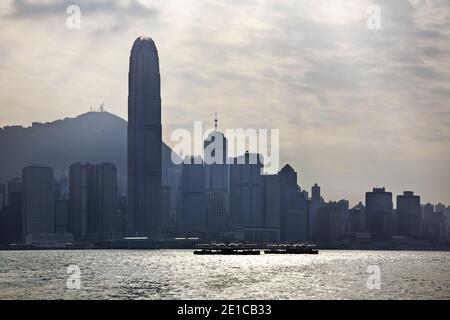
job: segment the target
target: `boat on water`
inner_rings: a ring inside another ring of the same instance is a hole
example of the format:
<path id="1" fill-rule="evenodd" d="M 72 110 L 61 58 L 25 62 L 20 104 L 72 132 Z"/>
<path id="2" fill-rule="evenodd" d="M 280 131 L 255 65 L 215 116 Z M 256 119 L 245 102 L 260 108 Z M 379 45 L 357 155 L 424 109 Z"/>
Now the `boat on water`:
<path id="1" fill-rule="evenodd" d="M 236 244 L 226 244 L 220 243 L 222 244 L 218 244 L 198 245 L 198 249 L 194 250 L 194 254 L 199 255 L 259 255 L 261 251 L 254 248 L 250 245 Z"/>
<path id="2" fill-rule="evenodd" d="M 264 250 L 265 255 L 266 254 L 318 254 L 319 250 L 313 245 L 297 244 L 291 244 L 287 245 L 283 245 L 269 246 L 268 249 Z"/>

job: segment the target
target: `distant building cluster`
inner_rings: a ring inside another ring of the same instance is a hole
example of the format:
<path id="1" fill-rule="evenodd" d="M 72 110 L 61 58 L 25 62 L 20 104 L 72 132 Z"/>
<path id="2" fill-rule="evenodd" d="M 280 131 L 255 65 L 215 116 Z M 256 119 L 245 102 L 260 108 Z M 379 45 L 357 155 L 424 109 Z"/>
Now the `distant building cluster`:
<path id="1" fill-rule="evenodd" d="M 450 207 L 443 205 L 422 204 L 419 196 L 409 191 L 397 196 L 397 207 L 393 206 L 392 193 L 378 187 L 365 194 L 365 202 L 350 208 L 349 201 L 327 202 L 321 197 L 321 187 L 315 183 L 310 192 L 299 187 L 297 173 L 288 163 L 276 174 L 265 174 L 260 155 L 247 152 L 230 160 L 227 150 L 228 140 L 217 128 L 204 140 L 204 152 L 217 139 L 221 140 L 223 159 L 215 163 L 205 162 L 202 158 L 184 162 L 180 165 L 170 165 L 162 152 L 161 102 L 158 52 L 152 39 L 140 37 L 134 42 L 130 58 L 128 107 L 128 152 L 127 187 L 120 194 L 116 164 L 110 163 L 73 163 L 65 174 L 56 177 L 51 167 L 44 165 L 31 165 L 23 168 L 22 177 L 0 184 L 0 244 L 30 244 L 47 246 L 73 244 L 97 244 L 114 243 L 127 246 L 145 245 L 146 241 L 160 242 L 183 241 L 225 242 L 268 243 L 298 243 L 313 242 L 322 246 L 354 248 L 420 247 L 430 245 L 449 244 L 449 229 Z"/>
<path id="2" fill-rule="evenodd" d="M 449 228 L 450 206 L 426 204 L 421 204 L 420 197 L 408 191 L 397 197 L 397 209 L 393 208 L 392 194 L 383 188 L 376 188 L 366 193 L 365 201 L 350 209 L 348 200 L 327 203 L 321 196 L 318 184 L 311 187 L 311 196 L 297 184 L 297 173 L 287 164 L 277 174 L 263 175 L 261 164 L 181 164 L 175 198 L 171 199 L 171 186 L 161 186 L 161 209 L 158 215 L 160 222 L 149 232 L 130 232 L 127 200 L 125 195 L 118 195 L 117 168 L 111 163 L 94 164 L 84 163 L 73 163 L 69 169 L 69 176 L 63 175 L 56 180 L 52 168 L 42 165 L 31 165 L 23 169 L 22 177 L 0 184 L 0 241 L 1 245 L 14 244 L 57 245 L 69 244 L 98 244 L 140 237 L 148 237 L 154 241 L 163 241 L 173 239 L 198 239 L 202 241 L 236 241 L 250 243 L 297 243 L 312 242 L 323 246 L 367 248 L 381 248 L 393 245 L 406 248 L 449 243 Z M 250 157 L 248 152 L 243 157 Z"/>

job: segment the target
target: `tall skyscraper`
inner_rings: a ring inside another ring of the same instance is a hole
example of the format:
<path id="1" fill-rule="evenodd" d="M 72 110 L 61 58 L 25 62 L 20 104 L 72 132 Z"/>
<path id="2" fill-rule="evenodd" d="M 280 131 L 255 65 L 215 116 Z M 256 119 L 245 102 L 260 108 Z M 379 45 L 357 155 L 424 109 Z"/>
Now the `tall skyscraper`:
<path id="1" fill-rule="evenodd" d="M 129 70 L 128 123 L 128 226 L 130 235 L 140 235 L 155 238 L 159 237 L 161 215 L 162 159 L 161 103 L 159 61 L 158 54 L 154 41 L 145 37 L 140 37 L 135 40 L 131 52 Z"/>
<path id="2" fill-rule="evenodd" d="M 2 244 L 21 243 L 23 235 L 22 230 L 22 192 L 15 192 L 11 194 L 9 205 L 4 206 L 0 212 L 0 243 Z"/>
<path id="3" fill-rule="evenodd" d="M 70 166 L 69 188 L 70 208 L 69 229 L 73 234 L 74 238 L 78 241 L 88 239 L 88 209 L 89 171 L 89 164 L 75 163 Z"/>
<path id="4" fill-rule="evenodd" d="M 258 228 L 263 227 L 264 215 L 264 179 L 261 173 L 262 167 L 261 155 L 257 155 L 246 152 L 245 154 L 234 159 L 235 164 L 231 165 L 230 174 L 230 193 L 231 227 L 236 227 L 241 228 L 245 227 L 252 228 Z M 256 164 L 252 159 L 257 159 Z"/>
<path id="5" fill-rule="evenodd" d="M 372 239 L 377 240 L 390 240 L 393 233 L 393 211 L 392 192 L 385 192 L 385 188 L 373 188 L 373 192 L 367 192 L 365 197 L 366 199 L 366 226 L 371 235 Z"/>
<path id="6" fill-rule="evenodd" d="M 280 240 L 284 242 L 300 242 L 308 240 L 309 233 L 307 199 L 307 195 L 302 192 L 297 182 L 297 172 L 288 164 L 282 168 L 278 174 L 280 177 L 281 197 L 280 220 Z"/>
<path id="7" fill-rule="evenodd" d="M 186 163 L 182 163 L 182 172 L 180 190 L 179 214 L 177 218 L 177 230 L 179 234 L 190 236 L 203 236 L 207 230 L 207 222 L 205 188 L 205 183 L 204 166 L 199 160 L 195 161 L 192 156 L 192 160 L 190 164 Z"/>
<path id="8" fill-rule="evenodd" d="M 55 193 L 54 191 L 55 183 L 53 175 L 53 169 L 47 166 L 33 165 L 24 168 L 22 173 L 23 187 L 23 208 L 22 206 L 23 237 L 24 241 L 29 235 L 50 234 L 54 234 L 54 199 Z"/>
<path id="9" fill-rule="evenodd" d="M 113 164 L 107 163 L 96 165 L 77 163 L 70 166 L 70 229 L 76 240 L 101 240 L 113 238 L 118 207 L 117 202 L 117 172 L 116 168 Z"/>
<path id="10" fill-rule="evenodd" d="M 316 213 L 314 224 L 314 240 L 320 243 L 332 244 L 337 242 L 340 240 L 341 222 L 341 211 L 340 204 L 336 202 L 330 202 L 322 205 L 320 209 Z"/>
<path id="11" fill-rule="evenodd" d="M 273 175 L 264 175 L 264 203 L 265 207 L 264 214 L 264 226 L 268 228 L 273 228 L 280 229 L 280 221 L 281 199 L 281 186 L 280 177 L 277 173 Z"/>
<path id="12" fill-rule="evenodd" d="M 230 171 L 230 167 L 227 163 L 227 140 L 222 132 L 217 129 L 217 116 L 215 122 L 215 130 L 211 132 L 204 142 L 205 176 L 205 181 L 208 229 L 211 237 L 217 239 L 220 237 L 220 233 L 228 231 L 229 219 L 229 207 L 230 185 L 229 181 Z"/>
<path id="13" fill-rule="evenodd" d="M 421 228 L 421 214 L 420 197 L 412 193 L 414 192 L 405 191 L 403 195 L 397 195 L 397 232 L 399 235 L 411 237 L 419 237 L 422 235 Z"/>
<path id="14" fill-rule="evenodd" d="M 311 238 L 315 237 L 314 236 L 313 234 L 315 229 L 314 226 L 315 215 L 322 205 L 321 190 L 320 186 L 316 183 L 312 186 L 311 191 L 311 210 L 309 220 L 310 239 Z"/>

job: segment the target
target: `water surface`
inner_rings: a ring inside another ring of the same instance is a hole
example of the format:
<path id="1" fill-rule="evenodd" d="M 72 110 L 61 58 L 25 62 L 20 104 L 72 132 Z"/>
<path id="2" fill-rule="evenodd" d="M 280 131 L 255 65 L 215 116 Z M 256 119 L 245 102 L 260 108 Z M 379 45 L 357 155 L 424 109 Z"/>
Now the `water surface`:
<path id="1" fill-rule="evenodd" d="M 196 256 L 189 250 L 86 250 L 82 251 L 0 251 L 0 299 L 450 299 L 450 252 L 343 251 L 321 251 L 319 255 L 271 255 L 249 256 Z M 78 265 L 81 272 L 81 289 L 68 289 L 66 283 L 69 276 L 66 269 L 70 265 Z M 381 289 L 368 289 L 367 282 L 370 275 L 367 268 L 374 265 L 380 268 Z"/>

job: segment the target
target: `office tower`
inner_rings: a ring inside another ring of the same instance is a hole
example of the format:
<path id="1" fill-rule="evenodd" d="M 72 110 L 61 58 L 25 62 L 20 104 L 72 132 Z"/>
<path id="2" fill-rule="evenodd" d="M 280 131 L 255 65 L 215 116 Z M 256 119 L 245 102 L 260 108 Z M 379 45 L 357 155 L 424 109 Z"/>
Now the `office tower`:
<path id="1" fill-rule="evenodd" d="M 2 207 L 6 206 L 6 184 L 2 183 L 0 183 L 0 212 L 2 209 Z"/>
<path id="2" fill-rule="evenodd" d="M 321 190 L 320 186 L 316 183 L 311 189 L 312 197 L 312 216 L 314 217 L 315 214 L 320 208 L 322 204 L 321 194 Z"/>
<path id="3" fill-rule="evenodd" d="M 450 206 L 448 206 L 443 210 L 446 221 L 446 231 L 449 236 L 450 234 Z"/>
<path id="4" fill-rule="evenodd" d="M 314 224 L 314 240 L 319 243 L 332 244 L 337 242 L 340 240 L 341 222 L 341 210 L 340 205 L 336 202 L 330 202 L 322 205 L 320 209 L 316 213 Z"/>
<path id="5" fill-rule="evenodd" d="M 420 197 L 409 191 L 405 191 L 402 195 L 397 195 L 397 234 L 402 236 L 413 237 L 421 237 L 422 234 L 421 229 L 421 214 Z"/>
<path id="6" fill-rule="evenodd" d="M 448 237 L 447 219 L 443 211 L 436 211 L 432 214 L 430 230 L 431 229 L 429 233 L 430 237 L 433 242 L 441 242 L 445 241 Z"/>
<path id="7" fill-rule="evenodd" d="M 448 226 L 448 219 L 446 215 L 443 207 L 439 205 L 435 206 L 429 203 L 428 203 L 422 207 L 423 225 L 423 234 L 429 241 L 436 242 L 440 242 L 447 238 L 449 233 Z"/>
<path id="8" fill-rule="evenodd" d="M 65 173 L 57 180 L 57 183 L 58 189 L 57 193 L 60 200 L 68 200 L 69 198 L 69 181 Z"/>
<path id="9" fill-rule="evenodd" d="M 434 208 L 435 212 L 445 212 L 446 206 L 441 203 L 439 203 L 435 205 Z"/>
<path id="10" fill-rule="evenodd" d="M 301 192 L 301 190 L 297 183 L 297 174 L 293 168 L 289 165 L 285 165 L 278 174 L 280 177 L 281 197 L 280 220 L 280 240 L 284 242 L 298 242 L 307 241 L 309 237 L 309 225 L 307 202 L 307 195 Z"/>
<path id="11" fill-rule="evenodd" d="M 90 168 L 90 164 L 75 163 L 70 166 L 69 181 L 70 216 L 69 221 L 70 231 L 73 235 L 76 241 L 84 240 L 88 240 L 88 225 L 89 189 L 90 181 L 89 183 Z"/>
<path id="12" fill-rule="evenodd" d="M 177 220 L 178 229 L 178 233 L 187 236 L 198 236 L 203 237 L 207 230 L 206 202 L 205 191 L 205 180 L 204 167 L 202 161 L 196 161 L 192 158 L 191 164 L 183 163 L 182 170 L 180 192 L 179 216 Z"/>
<path id="13" fill-rule="evenodd" d="M 349 217 L 349 201 L 344 199 L 339 201 L 338 200 L 337 205 L 339 210 L 340 220 L 340 231 L 341 237 L 347 238 L 351 237 L 351 229 Z"/>
<path id="14" fill-rule="evenodd" d="M 263 227 L 264 207 L 264 177 L 261 175 L 262 167 L 261 155 L 250 154 L 247 150 L 245 154 L 234 159 L 234 163 L 230 169 L 230 221 L 231 227 L 238 228 L 256 228 Z"/>
<path id="15" fill-rule="evenodd" d="M 280 227 L 281 198 L 281 185 L 280 176 L 277 174 L 273 175 L 264 175 L 264 205 L 265 203 L 264 212 L 264 227 L 269 228 L 275 228 L 279 229 Z"/>
<path id="16" fill-rule="evenodd" d="M 3 207 L 3 208 L 0 212 L 0 244 L 5 244 L 22 243 L 22 192 L 13 192 L 10 196 L 10 200 L 8 205 Z"/>
<path id="17" fill-rule="evenodd" d="M 117 169 L 113 164 L 107 163 L 96 165 L 76 163 L 70 166 L 70 230 L 77 241 L 84 240 L 100 240 L 111 239 L 114 237 L 115 223 L 117 216 Z"/>
<path id="18" fill-rule="evenodd" d="M 424 205 L 423 204 L 422 209 L 423 232 L 423 236 L 427 237 L 428 238 L 432 237 L 432 229 L 431 227 L 432 223 L 432 219 L 434 211 L 434 205 L 428 203 Z"/>
<path id="19" fill-rule="evenodd" d="M 221 233 L 228 231 L 229 226 L 229 208 L 230 186 L 230 167 L 227 163 L 227 140 L 222 132 L 217 129 L 217 116 L 215 122 L 215 130 L 208 135 L 204 142 L 205 174 L 205 181 L 206 199 L 208 223 L 208 231 L 211 237 L 218 239 Z"/>
<path id="20" fill-rule="evenodd" d="M 62 234 L 69 233 L 69 218 L 70 202 L 67 200 L 56 200 L 55 203 L 55 233 L 58 234 Z"/>
<path id="21" fill-rule="evenodd" d="M 316 212 L 319 210 L 322 205 L 321 190 L 320 186 L 316 183 L 312 186 L 311 191 L 311 210 L 309 219 L 310 237 L 310 238 L 314 238 L 313 232 L 314 234 L 314 221 Z"/>
<path id="22" fill-rule="evenodd" d="M 117 213 L 117 170 L 114 164 L 108 163 L 104 163 L 95 166 L 95 187 L 94 191 L 95 193 L 94 218 L 92 221 L 93 226 L 92 229 L 92 233 L 96 234 L 98 239 L 114 239 L 115 224 Z"/>
<path id="23" fill-rule="evenodd" d="M 352 234 L 365 232 L 366 231 L 365 222 L 365 209 L 364 205 L 360 202 L 356 206 L 349 210 L 349 214 L 350 228 Z"/>
<path id="24" fill-rule="evenodd" d="M 155 238 L 159 237 L 161 209 L 161 195 L 162 179 L 161 175 L 162 165 L 161 104 L 160 84 L 159 61 L 157 49 L 153 40 L 145 37 L 140 37 L 135 40 L 131 52 L 129 70 L 128 123 L 128 228 L 131 235 L 149 236 Z"/>
<path id="25" fill-rule="evenodd" d="M 162 157 L 162 161 L 163 165 L 162 170 L 162 201 L 166 201 L 166 197 L 164 188 L 169 188 L 169 195 L 170 205 L 168 213 L 161 203 L 162 225 L 162 232 L 166 237 L 175 233 L 176 229 L 175 223 L 177 214 L 177 205 L 180 187 L 182 165 L 176 163 L 182 163 L 182 159 L 178 157 L 175 153 L 172 153 L 170 148 L 163 148 Z M 174 163 L 172 157 L 177 159 Z"/>
<path id="26" fill-rule="evenodd" d="M 54 234 L 54 185 L 53 169 L 47 166 L 33 165 L 24 168 L 22 172 L 23 190 L 22 223 L 23 221 L 23 238 L 28 242 L 26 238 L 41 234 Z"/>
<path id="27" fill-rule="evenodd" d="M 373 188 L 373 192 L 367 192 L 365 197 L 366 205 L 365 214 L 366 212 L 366 226 L 371 235 L 371 239 L 379 241 L 390 241 L 393 233 L 393 211 L 392 192 L 385 192 L 385 188 Z"/>
<path id="28" fill-rule="evenodd" d="M 11 200 L 11 195 L 15 193 L 22 193 L 23 183 L 22 184 L 22 179 L 18 178 L 15 178 L 7 183 L 7 191 L 6 204 L 9 204 L 12 199 Z"/>
<path id="29" fill-rule="evenodd" d="M 441 203 L 437 203 L 439 204 L 435 205 L 435 212 L 439 214 L 440 213 L 442 213 L 441 219 L 442 227 L 442 237 L 444 238 L 448 237 L 450 233 L 449 227 L 449 223 L 450 215 L 449 217 L 450 209 L 449 207 L 447 207 Z"/>

